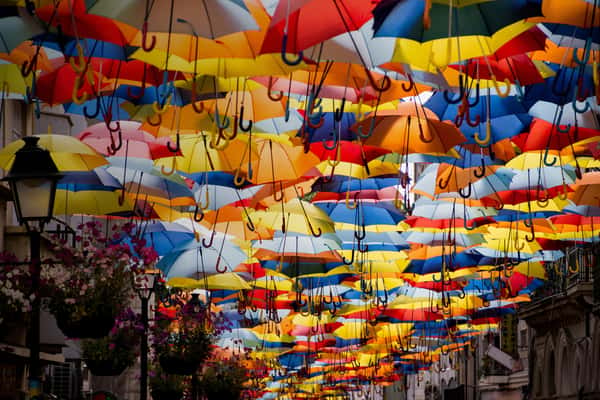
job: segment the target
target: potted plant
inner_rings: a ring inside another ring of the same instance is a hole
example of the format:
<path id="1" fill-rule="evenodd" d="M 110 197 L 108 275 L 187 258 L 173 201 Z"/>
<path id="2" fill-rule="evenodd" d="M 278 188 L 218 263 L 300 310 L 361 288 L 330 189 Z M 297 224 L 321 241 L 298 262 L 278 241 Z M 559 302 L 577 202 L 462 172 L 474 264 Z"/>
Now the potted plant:
<path id="1" fill-rule="evenodd" d="M 140 335 L 143 331 L 143 325 L 138 315 L 134 313 L 131 309 L 128 309 L 117 318 L 116 323 L 107 336 L 99 339 L 86 339 L 81 342 L 82 357 L 93 375 L 102 376 L 112 376 L 122 374 L 125 369 L 133 365 L 139 352 L 139 341 Z"/>
<path id="2" fill-rule="evenodd" d="M 170 375 L 160 368 L 158 367 L 149 372 L 149 382 L 151 395 L 154 400 L 178 400 L 183 397 L 186 387 L 186 381 L 184 377 L 179 375 Z"/>
<path id="3" fill-rule="evenodd" d="M 162 368 L 168 373 L 182 375 L 190 375 L 197 371 L 201 363 L 206 359 L 210 352 L 213 336 L 219 332 L 215 327 L 215 317 L 210 310 L 200 303 L 197 296 L 185 299 L 185 293 L 183 297 L 179 297 L 174 300 L 176 311 L 174 317 L 161 312 L 160 306 L 156 316 L 152 336 L 156 357 Z"/>
<path id="4" fill-rule="evenodd" d="M 239 360 L 231 357 L 226 359 L 217 359 L 208 363 L 205 367 L 199 380 L 199 387 L 207 400 L 219 400 L 224 399 L 233 400 L 240 399 L 244 389 L 244 385 L 248 378 L 246 369 L 240 364 Z"/>
<path id="5" fill-rule="evenodd" d="M 189 375 L 195 372 L 210 353 L 212 337 L 211 333 L 202 326 L 185 323 L 180 325 L 177 330 L 170 331 L 163 335 L 159 335 L 155 344 L 155 349 L 161 366 L 167 373 L 182 375 Z"/>
<path id="6" fill-rule="evenodd" d="M 140 269 L 147 268 L 156 261 L 157 256 L 153 249 L 145 246 L 145 242 L 132 235 L 133 225 L 129 224 L 112 228 L 113 235 L 109 238 L 103 233 L 98 222 L 89 222 L 78 227 L 78 233 L 73 243 L 56 236 L 50 238 L 49 250 L 51 255 L 51 261 L 44 263 L 42 270 L 42 286 L 48 299 L 47 307 L 55 316 L 59 327 L 68 338 L 100 338 L 106 336 L 114 324 L 116 317 L 129 302 L 132 291 L 133 275 Z"/>

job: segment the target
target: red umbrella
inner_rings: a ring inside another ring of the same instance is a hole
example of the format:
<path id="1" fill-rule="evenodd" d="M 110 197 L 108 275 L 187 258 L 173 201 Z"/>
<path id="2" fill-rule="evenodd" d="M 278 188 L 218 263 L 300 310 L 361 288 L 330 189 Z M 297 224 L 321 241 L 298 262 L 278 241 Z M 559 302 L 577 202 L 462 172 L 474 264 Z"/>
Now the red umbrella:
<path id="1" fill-rule="evenodd" d="M 466 68 L 459 65 L 451 65 L 450 67 L 457 70 L 465 72 L 470 76 L 474 78 L 491 79 L 491 72 L 495 75 L 498 81 L 503 81 L 507 79 L 514 83 L 517 78 L 521 85 L 527 85 L 537 83 L 542 83 L 544 80 L 536 66 L 526 53 L 545 49 L 546 35 L 536 26 L 518 35 L 503 45 L 492 56 L 474 58 L 470 60 Z"/>
<path id="2" fill-rule="evenodd" d="M 451 65 L 450 67 L 456 70 L 464 72 L 475 79 L 492 79 L 493 73 L 498 81 L 503 81 L 506 79 L 513 83 L 518 80 L 521 85 L 527 85 L 539 83 L 543 83 L 544 79 L 537 67 L 529 57 L 525 54 L 520 54 L 501 59 L 492 56 L 475 58 L 471 59 L 466 68 L 459 65 Z"/>
<path id="3" fill-rule="evenodd" d="M 80 101 L 92 98 L 95 94 L 109 88 L 106 83 L 100 83 L 100 90 L 98 90 L 98 82 L 102 79 L 96 72 L 90 69 L 91 73 L 85 73 L 82 79 L 79 74 L 73 70 L 69 64 L 68 63 L 49 73 L 40 76 L 36 83 L 36 94 L 40 100 L 51 105 Z M 93 87 L 89 82 L 88 77 L 93 77 Z M 74 90 L 77 83 L 78 89 Z"/>
<path id="4" fill-rule="evenodd" d="M 493 55 L 499 59 L 500 59 L 537 50 L 544 50 L 546 46 L 546 41 L 547 37 L 545 33 L 540 30 L 537 26 L 536 26 L 520 34 L 507 42 L 498 49 Z"/>
<path id="5" fill-rule="evenodd" d="M 89 61 L 89 66 L 95 71 L 102 71 L 102 75 L 107 78 L 114 79 L 118 79 L 118 84 L 123 84 L 149 86 L 157 86 L 163 84 L 164 75 L 164 71 L 154 66 L 138 60 L 125 61 L 119 60 L 93 57 Z M 167 77 L 169 81 L 177 79 L 178 72 L 169 71 Z M 134 89 L 134 93 L 139 94 L 138 90 Z M 179 72 L 179 80 L 183 75 Z M 77 59 L 74 61 L 78 63 Z"/>
<path id="6" fill-rule="evenodd" d="M 594 129 L 577 127 L 571 127 L 567 133 L 558 132 L 556 125 L 540 119 L 534 119 L 530 127 L 530 133 L 524 133 L 512 138 L 513 143 L 519 147 L 524 152 L 536 150 L 543 150 L 547 148 L 553 150 L 561 150 L 573 143 L 586 139 L 598 136 L 598 130 Z"/>
<path id="7" fill-rule="evenodd" d="M 554 187 L 544 190 L 540 190 L 532 189 L 528 190 L 522 189 L 517 190 L 499 191 L 482 198 L 481 200 L 484 205 L 488 207 L 493 207 L 497 205 L 499 200 L 503 204 L 511 204 L 513 205 L 529 201 L 534 202 L 538 200 L 544 201 L 548 198 L 553 198 L 563 193 L 564 190 L 562 185 Z M 567 184 L 567 192 L 572 192 L 573 190 Z"/>
<path id="8" fill-rule="evenodd" d="M 326 142 L 315 142 L 310 144 L 310 151 L 319 157 L 323 161 L 329 159 L 333 161 L 338 159 L 338 144 L 339 146 L 339 160 L 342 161 L 362 165 L 370 161 L 390 152 L 390 150 L 371 146 L 363 146 L 357 143 L 348 141 L 341 141 L 337 142 L 337 146 L 335 141 L 328 141 Z"/>
<path id="9" fill-rule="evenodd" d="M 41 7 L 36 10 L 36 16 L 45 22 L 53 26 L 61 26 L 62 31 L 65 35 L 75 37 L 83 37 L 117 44 L 123 46 L 128 44 L 138 32 L 138 30 L 125 24 L 116 21 L 109 18 L 87 13 L 86 4 L 84 0 L 72 0 L 70 1 L 61 1 Z"/>
<path id="10" fill-rule="evenodd" d="M 450 229 L 454 227 L 463 227 L 465 220 L 456 218 L 454 219 L 432 219 L 415 216 L 410 216 L 402 222 L 414 228 L 431 228 L 443 230 L 444 229 Z M 494 219 L 490 217 L 480 217 L 472 219 L 466 221 L 468 226 L 473 227 L 480 226 L 494 222 Z"/>
<path id="11" fill-rule="evenodd" d="M 297 53 L 309 47 L 348 31 L 357 30 L 372 17 L 372 10 L 377 2 L 370 0 L 356 0 L 334 1 L 312 0 L 290 0 L 288 1 L 280 1 L 275 11 L 261 48 L 261 54 L 278 52 Z M 284 33 L 287 26 L 287 35 Z"/>

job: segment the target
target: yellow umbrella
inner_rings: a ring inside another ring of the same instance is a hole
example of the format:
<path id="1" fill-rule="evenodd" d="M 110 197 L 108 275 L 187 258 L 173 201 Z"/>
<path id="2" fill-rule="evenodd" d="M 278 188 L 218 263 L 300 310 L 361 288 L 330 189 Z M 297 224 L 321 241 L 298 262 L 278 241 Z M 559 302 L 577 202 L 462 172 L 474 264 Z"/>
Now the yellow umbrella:
<path id="1" fill-rule="evenodd" d="M 121 213 L 131 213 L 134 208 L 133 205 L 127 198 L 120 204 L 120 192 L 116 191 L 104 191 L 100 190 L 80 191 L 71 191 L 59 189 L 56 192 L 56 197 L 54 205 L 54 215 L 71 215 L 75 214 L 96 215 L 107 215 Z"/>
<path id="2" fill-rule="evenodd" d="M 220 274 L 207 276 L 206 280 L 202 279 L 198 280 L 190 278 L 178 277 L 173 277 L 167 282 L 169 286 L 190 289 L 226 290 L 250 290 L 251 286 L 245 281 L 235 272 L 228 272 Z"/>
<path id="3" fill-rule="evenodd" d="M 202 71 L 203 74 L 216 76 L 225 78 L 276 75 L 287 75 L 291 72 L 298 70 L 313 68 L 307 64 L 302 62 L 295 66 L 290 66 L 284 63 L 279 54 L 265 54 L 259 55 L 254 58 L 213 58 L 201 59 L 194 61 L 189 61 L 184 58 L 171 54 L 168 58 L 168 64 L 166 62 L 166 53 L 159 51 L 154 51 L 150 53 L 139 50 L 130 57 L 157 67 L 162 70 L 168 65 L 167 69 L 173 71 L 178 71 L 188 73 L 192 73 L 196 71 Z"/>
<path id="4" fill-rule="evenodd" d="M 505 166 L 508 168 L 519 169 L 517 170 L 536 169 L 544 166 L 544 158 L 545 150 L 540 150 L 538 151 L 529 151 L 521 154 L 507 162 Z M 573 155 L 565 154 L 555 150 L 548 150 L 547 162 L 552 162 L 555 158 L 557 162 L 556 165 L 564 165 L 572 160 L 573 160 Z"/>
<path id="5" fill-rule="evenodd" d="M 491 36 L 471 36 L 453 37 L 433 40 L 422 43 L 414 40 L 406 39 L 397 39 L 393 56 L 391 61 L 410 64 L 412 68 L 434 72 L 449 65 L 467 59 L 491 55 L 507 42 L 522 33 L 532 28 L 536 24 L 520 21 L 500 29 Z"/>
<path id="6" fill-rule="evenodd" d="M 160 166 L 165 171 L 179 170 L 188 173 L 194 173 L 212 171 L 234 171 L 240 168 L 240 165 L 247 164 L 249 158 L 256 159 L 258 155 L 254 148 L 250 148 L 248 141 L 242 137 L 227 141 L 227 145 L 222 149 L 215 148 L 211 143 L 219 135 L 215 133 L 208 135 L 205 131 L 197 135 L 184 135 L 180 137 L 180 149 L 183 156 L 164 157 L 155 161 L 155 165 Z"/>
<path id="7" fill-rule="evenodd" d="M 39 138 L 38 146 L 42 148 L 48 150 L 59 171 L 90 171 L 100 166 L 108 164 L 108 161 L 91 147 L 74 137 L 58 134 L 46 134 L 42 135 L 34 135 Z M 19 140 L 12 142 L 0 150 L 0 168 L 6 170 L 10 169 L 14 160 L 16 152 L 24 146 L 25 142 L 21 138 Z"/>
<path id="8" fill-rule="evenodd" d="M 250 217 L 258 227 L 260 225 L 274 229 L 280 229 L 291 232 L 301 233 L 307 235 L 320 233 L 330 233 L 335 232 L 333 221 L 329 217 L 323 210 L 308 202 L 300 199 L 294 199 L 286 203 L 276 204 L 263 211 L 255 211 L 250 213 Z"/>

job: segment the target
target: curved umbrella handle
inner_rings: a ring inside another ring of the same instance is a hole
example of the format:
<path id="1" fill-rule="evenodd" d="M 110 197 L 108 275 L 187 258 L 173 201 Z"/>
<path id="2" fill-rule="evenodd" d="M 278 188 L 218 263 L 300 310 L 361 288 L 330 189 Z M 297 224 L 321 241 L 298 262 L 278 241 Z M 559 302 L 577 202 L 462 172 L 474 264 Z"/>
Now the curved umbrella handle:
<path id="1" fill-rule="evenodd" d="M 176 144 L 173 148 L 170 141 L 167 141 L 166 145 L 169 151 L 173 153 L 178 153 L 180 150 L 181 149 L 180 144 L 180 134 L 178 133 L 176 133 Z"/>
<path id="2" fill-rule="evenodd" d="M 475 229 L 477 227 L 475 226 L 469 226 L 468 223 L 466 216 L 466 214 L 463 219 L 463 226 L 467 231 L 471 231 Z M 466 207 L 466 204 L 465 206 L 463 202 L 463 206 Z"/>
<path id="3" fill-rule="evenodd" d="M 347 209 L 353 210 L 357 208 L 358 206 L 358 200 L 359 192 L 356 192 L 354 195 L 354 200 L 351 206 L 350 201 L 350 191 L 348 190 L 346 191 L 345 200 L 345 205 Z"/>
<path id="4" fill-rule="evenodd" d="M 365 225 L 361 224 L 359 225 L 359 229 L 354 231 L 354 236 L 359 242 L 365 239 L 366 237 L 366 229 Z"/>
<path id="5" fill-rule="evenodd" d="M 204 219 L 204 215 L 205 216 L 203 211 L 199 206 L 197 203 L 196 205 L 193 216 L 193 220 L 196 222 L 200 222 Z"/>
<path id="6" fill-rule="evenodd" d="M 473 183 L 469 182 L 467 191 L 463 192 L 463 188 L 459 188 L 459 195 L 464 199 L 466 199 L 470 197 L 472 193 L 472 184 Z"/>
<path id="7" fill-rule="evenodd" d="M 554 156 L 554 159 L 550 162 L 549 160 L 548 162 L 549 148 L 546 148 L 544 154 L 543 158 L 543 162 L 545 166 L 553 166 L 557 163 L 558 159 L 558 156 Z"/>
<path id="8" fill-rule="evenodd" d="M 402 89 L 406 92 L 411 92 L 415 87 L 415 83 L 413 79 L 411 74 L 407 74 L 408 82 L 409 80 L 409 84 L 410 85 L 406 86 L 406 82 L 402 82 L 401 85 Z"/>
<path id="9" fill-rule="evenodd" d="M 332 145 L 327 144 L 327 141 L 324 137 L 322 140 L 322 145 L 325 149 L 329 150 L 333 150 L 337 148 L 338 144 L 338 137 L 335 131 L 333 133 L 332 131 L 333 136 Z"/>
<path id="10" fill-rule="evenodd" d="M 477 81 L 475 91 L 475 99 L 473 103 L 472 104 L 469 100 L 468 102 L 468 96 L 466 96 L 467 100 L 467 103 L 469 107 L 474 107 L 479 103 L 480 99 L 480 85 L 479 81 Z"/>
<path id="11" fill-rule="evenodd" d="M 313 237 L 317 238 L 321 236 L 322 234 L 322 229 L 319 227 L 317 227 L 317 231 L 315 231 L 313 226 L 309 219 L 307 219 L 307 222 L 310 230 Z"/>
<path id="12" fill-rule="evenodd" d="M 444 98 L 447 103 L 452 104 L 457 104 L 461 102 L 465 96 L 465 90 L 464 79 L 463 75 L 459 75 L 459 94 L 457 98 L 451 98 L 449 92 L 450 94 L 449 90 L 444 90 L 443 93 Z"/>
<path id="13" fill-rule="evenodd" d="M 220 128 L 218 133 L 213 133 L 211 140 L 209 144 L 210 147 L 216 150 L 224 150 L 229 144 L 229 139 L 223 134 L 224 130 Z"/>
<path id="14" fill-rule="evenodd" d="M 512 84 L 511 83 L 509 79 L 507 78 L 504 79 L 504 84 L 506 85 L 506 89 L 505 92 L 502 92 L 498 83 L 496 76 L 493 73 L 491 77 L 495 89 L 497 94 L 500 98 L 507 98 L 510 93 Z"/>
<path id="15" fill-rule="evenodd" d="M 97 96 L 95 105 L 96 105 L 94 112 L 89 112 L 88 109 L 88 105 L 86 104 L 83 108 L 83 113 L 85 117 L 90 119 L 94 119 L 99 115 L 101 107 L 100 98 L 101 97 Z"/>
<path id="16" fill-rule="evenodd" d="M 213 228 L 210 238 L 208 242 L 207 243 L 206 238 L 202 238 L 202 246 L 205 248 L 209 248 L 213 245 L 216 232 Z M 215 222 L 216 224 L 216 221 Z"/>
<path id="17" fill-rule="evenodd" d="M 114 121 L 111 120 L 112 116 L 111 112 L 107 112 L 104 116 L 105 124 L 108 130 L 113 133 L 122 131 L 121 130 L 120 123 L 119 121 Z M 115 124 L 114 128 L 112 125 L 113 121 L 115 123 Z"/>
<path id="18" fill-rule="evenodd" d="M 476 178 L 483 178 L 485 175 L 486 169 L 485 160 L 482 156 L 481 161 L 481 165 L 474 170 L 473 173 Z"/>
<path id="19" fill-rule="evenodd" d="M 444 183 L 443 177 L 440 177 L 438 181 L 438 187 L 441 189 L 445 189 L 449 186 L 450 176 L 451 175 L 449 175 L 447 180 Z"/>
<path id="20" fill-rule="evenodd" d="M 371 118 L 371 122 L 369 127 L 369 131 L 365 134 L 363 134 L 362 130 L 363 126 L 359 125 L 356 129 L 355 134 L 356 132 L 357 136 L 363 139 L 366 139 L 372 136 L 374 129 L 376 116 L 372 116 Z"/>
<path id="21" fill-rule="evenodd" d="M 170 170 L 166 170 L 165 166 L 163 165 L 161 165 L 161 173 L 166 176 L 170 176 L 174 174 L 176 170 L 176 157 L 173 157 L 172 164 L 172 166 Z"/>
<path id="22" fill-rule="evenodd" d="M 303 59 L 303 53 L 302 51 L 298 52 L 297 57 L 296 59 L 288 59 L 287 56 L 287 52 L 286 54 L 288 36 L 287 33 L 284 33 L 282 39 L 281 53 L 281 57 L 285 64 L 289 66 L 295 66 L 301 63 Z"/>
<path id="23" fill-rule="evenodd" d="M 149 42 L 148 41 L 148 24 L 147 20 L 143 22 L 142 29 L 142 48 L 145 52 L 149 52 L 153 50 L 156 44 L 156 36 L 152 35 Z"/>
<path id="24" fill-rule="evenodd" d="M 246 125 L 243 124 L 244 110 L 244 106 L 242 105 L 240 109 L 239 123 L 239 129 L 243 131 L 244 132 L 248 132 L 252 129 L 253 123 L 253 121 L 252 120 L 248 120 L 248 124 Z"/>
<path id="25" fill-rule="evenodd" d="M 592 38 L 590 35 L 586 40 L 583 50 L 583 57 L 584 58 L 580 59 L 577 53 L 578 48 L 577 47 L 573 48 L 572 58 L 574 62 L 578 64 L 579 66 L 584 67 L 588 64 L 590 58 L 591 50 Z"/>
<path id="26" fill-rule="evenodd" d="M 431 143 L 433 142 L 435 138 L 433 135 L 429 138 L 426 137 L 424 131 L 422 124 L 420 119 L 418 119 L 419 135 L 419 139 L 424 143 Z M 434 126 L 427 121 L 427 124 L 428 128 L 435 130 Z M 411 117 L 409 115 L 408 120 L 408 125 L 410 126 L 411 121 Z"/>
<path id="27" fill-rule="evenodd" d="M 479 136 L 479 132 L 475 132 L 474 136 L 473 137 L 475 142 L 481 147 L 486 147 L 490 144 L 491 138 L 491 123 L 489 119 L 486 123 L 486 133 L 483 139 L 482 140 Z"/>
<path id="28" fill-rule="evenodd" d="M 347 265 L 351 265 L 354 263 L 355 257 L 355 250 L 353 246 L 351 253 L 351 257 L 350 260 L 346 259 L 346 258 L 343 254 L 342 256 L 342 260 L 343 264 Z"/>
<path id="29" fill-rule="evenodd" d="M 202 205 L 199 201 L 199 205 L 202 210 L 207 210 L 210 206 L 210 195 L 208 189 L 205 192 L 205 205 Z M 218 210 L 217 211 L 218 213 Z"/>
<path id="30" fill-rule="evenodd" d="M 81 97 L 80 98 L 78 94 L 80 87 L 81 89 L 81 76 L 76 76 L 74 84 L 72 90 L 72 101 L 77 105 L 81 105 L 87 101 L 90 95 L 86 92 L 85 91 Z"/>
<path id="31" fill-rule="evenodd" d="M 525 240 L 528 242 L 534 242 L 536 239 L 535 232 L 535 228 L 533 224 L 532 225 L 530 229 L 531 236 L 528 234 L 525 235 Z"/>
<path id="32" fill-rule="evenodd" d="M 586 100 L 584 100 L 584 104 L 583 108 L 579 108 L 577 105 L 577 96 L 575 96 L 571 102 L 573 110 L 577 113 L 580 114 L 582 114 L 586 112 L 590 109 L 590 105 L 586 98 Z"/>
<path id="33" fill-rule="evenodd" d="M 233 182 L 235 186 L 239 187 L 243 186 L 246 180 L 246 178 L 242 175 L 239 173 L 241 172 L 240 168 L 237 168 L 235 171 L 233 179 Z"/>
<path id="34" fill-rule="evenodd" d="M 324 115 L 320 115 L 318 118 L 318 122 L 314 123 L 311 117 L 312 116 L 307 116 L 307 118 L 305 119 L 306 125 L 313 129 L 317 129 L 321 127 L 324 123 Z"/>
<path id="35" fill-rule="evenodd" d="M 473 121 L 470 118 L 470 112 L 468 109 L 465 116 L 465 120 L 469 126 L 474 127 L 480 126 L 479 125 L 481 121 L 481 117 L 478 113 Z"/>
<path id="36" fill-rule="evenodd" d="M 224 130 L 228 128 L 230 124 L 230 119 L 226 114 L 224 117 L 222 123 L 220 116 L 218 106 L 215 106 L 215 116 L 214 121 L 215 123 L 217 128 L 221 130 Z"/>
<path id="37" fill-rule="evenodd" d="M 219 273 L 223 274 L 223 273 L 227 272 L 228 269 L 226 265 L 225 266 L 221 266 L 221 258 L 223 258 L 219 255 L 217 259 L 217 262 L 215 266 L 215 270 Z"/>
<path id="38" fill-rule="evenodd" d="M 557 132 L 564 133 L 569 133 L 569 132 L 571 128 L 571 124 L 566 124 L 564 128 L 560 125 L 560 122 L 562 118 L 563 112 L 563 107 L 561 107 L 559 112 L 557 116 L 555 127 L 557 131 Z M 575 101 L 575 99 L 573 99 L 573 108 L 576 108 Z"/>
<path id="39" fill-rule="evenodd" d="M 282 99 L 284 95 L 283 91 L 279 91 L 279 95 L 275 95 L 272 89 L 274 83 L 273 80 L 273 76 L 271 75 L 270 74 L 267 89 L 267 94 L 270 100 L 274 102 L 278 102 Z"/>
<path id="40" fill-rule="evenodd" d="M 358 251 L 363 254 L 368 253 L 369 251 L 369 246 L 370 245 L 366 244 L 362 247 L 361 246 L 361 241 L 358 241 L 357 246 Z"/>
<path id="41" fill-rule="evenodd" d="M 162 123 L 162 114 L 158 113 L 156 113 L 146 117 L 146 123 L 154 127 L 157 127 L 161 125 Z"/>
<path id="42" fill-rule="evenodd" d="M 119 128 L 117 136 L 118 140 L 118 141 L 116 145 L 113 136 L 111 131 L 110 133 L 110 138 L 111 140 L 110 149 L 115 153 L 122 148 L 123 143 L 122 136 L 122 132 Z"/>
<path id="43" fill-rule="evenodd" d="M 381 83 L 379 86 L 369 69 L 365 67 L 364 69 L 370 84 L 370 86 L 372 86 L 374 90 L 380 93 L 384 92 L 390 89 L 391 85 L 391 80 L 387 74 L 382 78 Z"/>
<path id="44" fill-rule="evenodd" d="M 76 72 L 81 76 L 85 73 L 88 67 L 88 63 L 87 63 L 85 58 L 83 49 L 78 41 L 76 46 L 77 52 L 77 58 L 79 59 L 79 63 L 75 63 L 75 57 L 69 57 L 69 63 L 72 69 Z"/>

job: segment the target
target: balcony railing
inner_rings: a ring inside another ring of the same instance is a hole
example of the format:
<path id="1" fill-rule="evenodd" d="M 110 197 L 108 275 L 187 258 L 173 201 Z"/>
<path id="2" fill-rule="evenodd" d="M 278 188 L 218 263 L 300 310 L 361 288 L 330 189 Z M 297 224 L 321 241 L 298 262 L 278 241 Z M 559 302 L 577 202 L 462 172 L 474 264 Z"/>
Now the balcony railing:
<path id="1" fill-rule="evenodd" d="M 531 297 L 533 302 L 541 301 L 550 297 L 560 295 L 566 295 L 574 289 L 583 284 L 589 284 L 594 281 L 595 269 L 599 269 L 597 265 L 600 260 L 592 253 L 591 248 L 577 248 L 567 251 L 566 257 L 553 263 L 549 263 L 545 264 L 546 272 L 546 280 L 543 286 L 538 288 Z"/>

